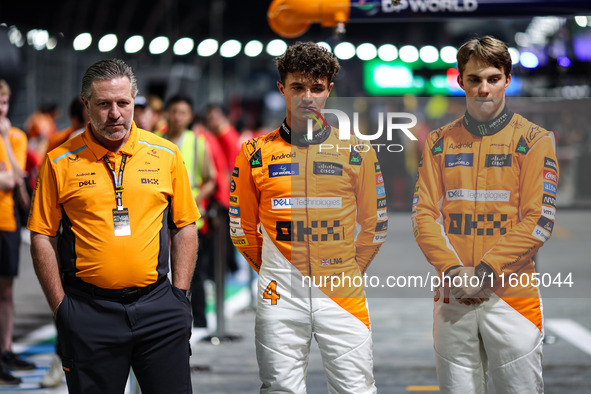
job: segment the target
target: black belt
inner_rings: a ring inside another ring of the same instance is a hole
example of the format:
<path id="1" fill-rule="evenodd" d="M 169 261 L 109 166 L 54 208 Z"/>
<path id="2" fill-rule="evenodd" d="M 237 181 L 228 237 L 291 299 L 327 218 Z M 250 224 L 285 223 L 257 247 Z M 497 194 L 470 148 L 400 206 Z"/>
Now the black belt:
<path id="1" fill-rule="evenodd" d="M 145 287 L 131 287 L 120 289 L 107 289 L 96 286 L 83 281 L 79 278 L 67 277 L 64 278 L 66 293 L 73 290 L 73 293 L 80 292 L 95 298 L 118 302 L 125 304 L 131 303 L 136 301 L 141 297 L 149 293 L 156 288 L 166 280 L 168 276 L 164 275 L 155 282 Z"/>

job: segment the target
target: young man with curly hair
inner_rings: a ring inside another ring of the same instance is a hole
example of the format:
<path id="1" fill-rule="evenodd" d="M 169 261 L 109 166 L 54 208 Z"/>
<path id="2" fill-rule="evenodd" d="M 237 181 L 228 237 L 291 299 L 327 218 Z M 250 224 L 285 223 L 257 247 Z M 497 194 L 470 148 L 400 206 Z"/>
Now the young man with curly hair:
<path id="1" fill-rule="evenodd" d="M 350 147 L 355 138 L 344 141 L 338 139 L 339 131 L 323 122 L 311 122 L 312 130 L 307 130 L 308 121 L 319 115 L 331 90 L 340 67 L 334 55 L 316 44 L 308 42 L 294 44 L 276 62 L 280 77 L 277 85 L 286 102 L 286 118 L 281 126 L 265 136 L 249 140 L 243 144 L 232 175 L 230 203 L 230 232 L 234 244 L 259 275 L 255 334 L 262 393 L 279 392 L 306 393 L 306 375 L 311 339 L 315 338 L 319 346 L 328 383 L 328 391 L 332 393 L 371 393 L 376 391 L 373 373 L 372 341 L 369 317 L 363 286 L 350 285 L 363 275 L 384 241 L 387 228 L 386 204 L 380 167 L 374 149 L 359 153 Z M 337 150 L 321 149 L 326 145 L 339 146 Z M 355 237 L 355 223 L 360 225 L 359 233 Z"/>

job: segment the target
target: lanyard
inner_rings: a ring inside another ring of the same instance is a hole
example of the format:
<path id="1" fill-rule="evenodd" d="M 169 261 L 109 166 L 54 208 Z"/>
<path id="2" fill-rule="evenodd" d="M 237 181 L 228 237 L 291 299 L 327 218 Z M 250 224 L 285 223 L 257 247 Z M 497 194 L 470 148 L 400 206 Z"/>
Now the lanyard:
<path id="1" fill-rule="evenodd" d="M 103 157 L 104 162 L 105 162 L 112 174 L 115 186 L 116 196 L 117 210 L 123 210 L 122 197 L 122 193 L 124 189 L 122 184 L 123 178 L 123 174 L 126 162 L 127 155 L 123 154 L 122 156 L 122 160 L 119 172 L 119 176 L 117 177 L 114 169 L 107 155 Z"/>

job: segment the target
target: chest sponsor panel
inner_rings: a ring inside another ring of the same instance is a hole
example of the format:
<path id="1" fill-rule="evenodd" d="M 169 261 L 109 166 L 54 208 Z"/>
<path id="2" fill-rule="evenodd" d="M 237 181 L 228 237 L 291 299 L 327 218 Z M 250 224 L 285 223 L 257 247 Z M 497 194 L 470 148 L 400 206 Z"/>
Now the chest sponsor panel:
<path id="1" fill-rule="evenodd" d="M 511 195 L 511 191 L 505 190 L 482 190 L 460 189 L 452 189 L 446 191 L 446 197 L 448 201 L 456 201 L 461 200 L 465 201 L 482 202 L 509 202 Z"/>
<path id="2" fill-rule="evenodd" d="M 511 167 L 512 163 L 512 154 L 487 154 L 485 158 L 485 167 Z"/>
<path id="3" fill-rule="evenodd" d="M 333 208 L 342 208 L 342 197 L 289 197 L 285 198 L 275 198 L 271 199 L 271 203 L 272 209 L 289 209 L 312 208 L 318 208 L 322 209 Z"/>
<path id="4" fill-rule="evenodd" d="M 317 175 L 327 175 L 342 176 L 343 172 L 343 166 L 341 163 L 325 162 L 316 162 L 316 160 L 313 164 L 313 173 Z"/>
<path id="5" fill-rule="evenodd" d="M 452 168 L 460 166 L 471 167 L 473 166 L 473 153 L 460 153 L 456 154 L 445 154 L 445 168 Z"/>
<path id="6" fill-rule="evenodd" d="M 269 164 L 268 169 L 269 177 L 292 176 L 299 175 L 299 163 L 284 163 L 282 164 Z"/>

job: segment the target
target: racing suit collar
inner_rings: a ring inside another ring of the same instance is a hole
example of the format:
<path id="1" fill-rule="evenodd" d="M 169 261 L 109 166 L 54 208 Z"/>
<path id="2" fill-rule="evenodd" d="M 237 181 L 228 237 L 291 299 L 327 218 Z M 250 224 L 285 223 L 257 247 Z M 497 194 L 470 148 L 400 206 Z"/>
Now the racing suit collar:
<path id="1" fill-rule="evenodd" d="M 306 147 L 310 145 L 315 145 L 320 144 L 326 140 L 330 134 L 330 128 L 326 128 L 323 126 L 318 130 L 313 130 L 313 136 L 312 140 L 308 140 L 307 133 L 292 133 L 291 128 L 287 124 L 285 118 L 279 130 L 281 137 L 287 142 L 293 145 L 299 146 Z"/>
<path id="2" fill-rule="evenodd" d="M 505 127 L 512 117 L 514 113 L 508 109 L 506 104 L 501 113 L 493 119 L 485 122 L 479 122 L 466 111 L 463 120 L 464 127 L 472 134 L 479 137 L 494 135 Z"/>

